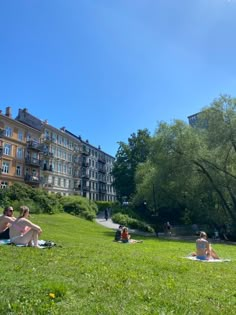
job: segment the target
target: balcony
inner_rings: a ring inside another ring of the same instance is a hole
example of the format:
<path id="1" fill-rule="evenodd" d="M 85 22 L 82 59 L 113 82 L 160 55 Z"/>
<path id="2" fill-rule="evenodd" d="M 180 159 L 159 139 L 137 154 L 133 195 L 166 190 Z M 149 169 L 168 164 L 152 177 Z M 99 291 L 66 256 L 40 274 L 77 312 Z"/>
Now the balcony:
<path id="1" fill-rule="evenodd" d="M 29 174 L 25 175 L 24 179 L 26 183 L 35 184 L 39 184 L 40 182 L 40 178 L 38 176 L 28 175 Z"/>
<path id="2" fill-rule="evenodd" d="M 88 156 L 89 154 L 89 150 L 87 149 L 82 149 L 81 152 L 82 155 L 84 155 Z"/>
<path id="3" fill-rule="evenodd" d="M 101 167 L 99 167 L 98 170 L 98 172 L 105 174 L 106 173 L 106 169 Z"/>
<path id="4" fill-rule="evenodd" d="M 41 144 L 37 143 L 39 142 L 33 141 L 27 141 L 27 149 L 30 150 L 41 151 L 42 147 Z"/>
<path id="5" fill-rule="evenodd" d="M 52 165 L 44 165 L 42 171 L 45 172 L 53 172 L 53 168 Z"/>
<path id="6" fill-rule="evenodd" d="M 29 165 L 38 166 L 39 168 L 40 164 L 40 160 L 36 158 L 27 157 L 26 159 L 25 157 L 25 164 Z"/>
<path id="7" fill-rule="evenodd" d="M 84 179 L 89 179 L 89 175 L 87 174 L 83 174 L 80 176 Z"/>
<path id="8" fill-rule="evenodd" d="M 56 139 L 52 137 L 48 136 L 44 136 L 42 139 L 42 142 L 45 143 L 49 143 L 56 142 Z"/>
<path id="9" fill-rule="evenodd" d="M 106 162 L 105 157 L 103 157 L 99 156 L 98 158 L 98 162 L 105 164 Z"/>
<path id="10" fill-rule="evenodd" d="M 49 159 L 54 157 L 54 154 L 51 152 L 43 152 L 43 158 L 48 158 Z"/>

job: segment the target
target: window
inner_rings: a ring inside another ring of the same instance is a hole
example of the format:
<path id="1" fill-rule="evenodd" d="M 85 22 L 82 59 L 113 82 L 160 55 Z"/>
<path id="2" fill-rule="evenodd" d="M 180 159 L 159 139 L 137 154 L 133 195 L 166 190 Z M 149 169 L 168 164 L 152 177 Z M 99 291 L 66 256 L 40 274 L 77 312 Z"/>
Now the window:
<path id="1" fill-rule="evenodd" d="M 7 137 L 11 137 L 12 135 L 12 128 L 8 126 L 5 128 L 5 134 Z"/>
<path id="2" fill-rule="evenodd" d="M 17 165 L 16 170 L 16 174 L 17 176 L 21 176 L 21 166 Z"/>
<path id="3" fill-rule="evenodd" d="M 7 162 L 3 161 L 2 164 L 2 173 L 8 174 L 9 172 L 10 166 L 9 162 Z"/>
<path id="4" fill-rule="evenodd" d="M 20 129 L 18 132 L 18 140 L 23 141 L 23 133 Z"/>
<path id="5" fill-rule="evenodd" d="M 6 143 L 5 145 L 4 143 L 4 154 L 7 155 L 11 155 L 11 145 Z"/>
<path id="6" fill-rule="evenodd" d="M 18 146 L 17 150 L 17 154 L 16 154 L 18 159 L 22 159 L 23 157 L 23 148 L 19 148 Z"/>
<path id="7" fill-rule="evenodd" d="M 28 133 L 26 137 L 26 141 L 30 141 L 31 139 L 31 135 Z"/>
<path id="8" fill-rule="evenodd" d="M 8 186 L 8 182 L 6 182 L 2 181 L 1 184 L 1 189 L 6 189 Z"/>

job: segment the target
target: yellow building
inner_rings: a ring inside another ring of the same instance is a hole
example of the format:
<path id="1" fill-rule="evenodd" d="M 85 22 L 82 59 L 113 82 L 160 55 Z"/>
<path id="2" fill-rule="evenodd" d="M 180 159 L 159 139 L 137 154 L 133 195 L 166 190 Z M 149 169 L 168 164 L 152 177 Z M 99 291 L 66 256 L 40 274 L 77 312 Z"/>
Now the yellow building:
<path id="1" fill-rule="evenodd" d="M 15 182 L 19 183 L 24 182 L 36 187 L 40 186 L 40 160 L 39 156 L 40 148 L 39 143 L 40 135 L 40 131 L 36 129 L 19 122 L 12 118 L 11 108 L 7 106 L 5 114 L 0 111 L 0 171 L 1 169 L 0 178 L 0 187 L 4 189 Z"/>

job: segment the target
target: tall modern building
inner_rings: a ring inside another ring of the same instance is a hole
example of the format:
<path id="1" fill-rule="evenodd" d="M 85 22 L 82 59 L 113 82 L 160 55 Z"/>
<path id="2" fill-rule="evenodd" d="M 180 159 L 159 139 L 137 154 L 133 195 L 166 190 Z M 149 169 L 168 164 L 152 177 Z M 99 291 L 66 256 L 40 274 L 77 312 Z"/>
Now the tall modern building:
<path id="1" fill-rule="evenodd" d="M 24 182 L 34 187 L 42 187 L 50 193 L 58 193 L 62 195 L 68 195 L 79 194 L 91 200 L 110 201 L 116 201 L 116 194 L 113 185 L 113 179 L 111 174 L 114 158 L 100 149 L 89 144 L 88 140 L 84 141 L 81 137 L 73 134 L 64 127 L 58 129 L 53 126 L 49 125 L 47 121 L 42 121 L 29 113 L 27 109 L 19 109 L 17 117 L 13 120 L 11 113 L 11 108 L 7 107 L 5 114 L 0 113 L 0 140 L 1 188 L 5 188 L 16 182 Z"/>

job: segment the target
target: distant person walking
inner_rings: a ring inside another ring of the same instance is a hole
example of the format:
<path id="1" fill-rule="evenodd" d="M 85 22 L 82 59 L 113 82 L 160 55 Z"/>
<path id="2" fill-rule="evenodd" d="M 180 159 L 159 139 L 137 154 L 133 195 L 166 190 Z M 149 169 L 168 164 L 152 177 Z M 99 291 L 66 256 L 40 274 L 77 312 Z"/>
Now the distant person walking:
<path id="1" fill-rule="evenodd" d="M 104 216 L 106 221 L 108 220 L 109 216 L 108 208 L 106 208 L 104 212 Z"/>
<path id="2" fill-rule="evenodd" d="M 163 227 L 164 229 L 165 236 L 166 235 L 171 236 L 171 226 L 169 222 L 170 221 L 166 222 L 165 222 Z"/>

